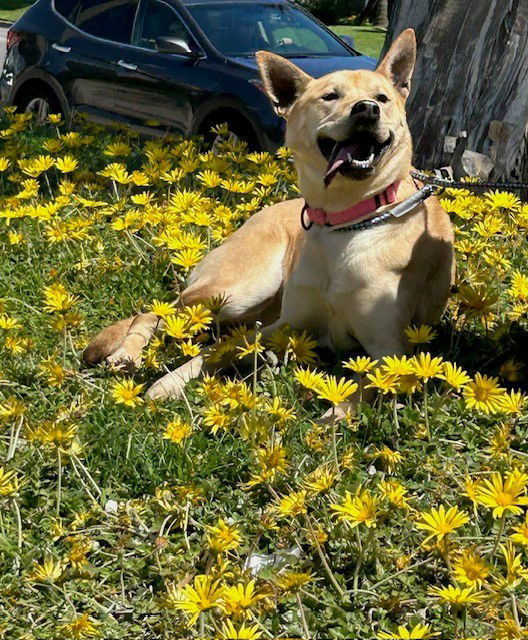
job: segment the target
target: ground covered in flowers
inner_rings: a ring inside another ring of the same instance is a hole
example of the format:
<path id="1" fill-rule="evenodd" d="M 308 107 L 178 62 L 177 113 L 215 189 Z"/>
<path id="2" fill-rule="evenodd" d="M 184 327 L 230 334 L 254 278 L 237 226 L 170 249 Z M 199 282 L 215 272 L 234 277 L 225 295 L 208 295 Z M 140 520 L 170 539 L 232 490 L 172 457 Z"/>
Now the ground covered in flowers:
<path id="1" fill-rule="evenodd" d="M 343 354 L 336 359 L 317 352 L 311 337 L 285 328 L 270 341 L 279 364 L 266 357 L 259 339 L 235 346 L 247 327 L 220 338 L 215 316 L 223 300 L 185 309 L 171 305 L 193 265 L 261 206 L 295 196 L 294 173 L 286 151 L 256 155 L 225 140 L 211 153 L 197 140 L 141 140 L 129 131 L 110 131 L 84 123 L 71 132 L 53 115 L 44 127 L 7 111 L 0 123 L 0 635 L 12 639 L 102 638 L 159 640 L 182 637 L 249 638 L 381 638 L 518 639 L 528 635 L 528 442 L 523 390 L 528 302 L 528 207 L 511 194 L 496 192 L 476 196 L 462 189 L 442 196 L 457 228 L 458 282 L 441 326 L 408 328 L 415 356 L 374 363 L 362 354 Z M 104 367 L 84 369 L 79 358 L 90 337 L 104 325 L 146 309 L 166 318 L 166 331 L 148 348 L 143 368 L 133 376 Z M 141 392 L 167 369 L 194 355 L 203 343 L 216 344 L 213 358 L 235 351 L 240 359 L 236 369 L 189 385 L 182 402 L 146 403 Z M 317 418 L 349 396 L 374 392 L 373 402 L 360 404 L 356 417 L 333 412 L 323 424 Z"/>

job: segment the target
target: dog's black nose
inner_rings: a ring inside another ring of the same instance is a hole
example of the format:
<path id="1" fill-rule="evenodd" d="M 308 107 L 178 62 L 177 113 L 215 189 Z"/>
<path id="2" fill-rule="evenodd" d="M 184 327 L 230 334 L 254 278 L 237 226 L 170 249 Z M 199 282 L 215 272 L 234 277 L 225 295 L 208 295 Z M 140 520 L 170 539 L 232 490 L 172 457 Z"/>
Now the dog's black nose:
<path id="1" fill-rule="evenodd" d="M 352 107 L 351 112 L 351 117 L 363 120 L 377 121 L 380 116 L 380 110 L 379 105 L 375 102 L 371 100 L 362 100 L 357 103 Z"/>

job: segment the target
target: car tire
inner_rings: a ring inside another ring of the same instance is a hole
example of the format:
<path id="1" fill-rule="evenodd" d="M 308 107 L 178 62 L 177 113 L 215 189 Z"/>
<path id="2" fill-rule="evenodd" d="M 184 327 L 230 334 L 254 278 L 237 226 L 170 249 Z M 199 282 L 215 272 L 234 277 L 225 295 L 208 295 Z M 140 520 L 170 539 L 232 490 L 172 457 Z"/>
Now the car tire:
<path id="1" fill-rule="evenodd" d="M 214 119 L 210 120 L 203 124 L 200 130 L 208 147 L 214 149 L 220 140 L 225 138 L 210 131 L 212 127 L 227 123 L 229 132 L 227 136 L 233 140 L 243 141 L 247 144 L 250 151 L 260 151 L 261 148 L 256 135 L 250 124 L 241 118 L 238 122 L 231 119 L 222 118 L 218 118 L 218 120 Z"/>
<path id="2" fill-rule="evenodd" d="M 31 86 L 23 89 L 15 101 L 18 111 L 26 113 L 34 113 L 37 123 L 43 123 L 49 114 L 64 114 L 59 102 L 52 89 L 48 89 L 42 86 Z"/>

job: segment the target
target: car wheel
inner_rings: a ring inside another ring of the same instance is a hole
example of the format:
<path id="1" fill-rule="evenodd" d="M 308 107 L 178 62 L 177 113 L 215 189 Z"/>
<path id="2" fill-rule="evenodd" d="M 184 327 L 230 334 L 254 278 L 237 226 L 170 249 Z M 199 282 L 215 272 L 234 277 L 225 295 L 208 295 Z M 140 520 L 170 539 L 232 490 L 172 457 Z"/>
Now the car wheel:
<path id="1" fill-rule="evenodd" d="M 26 113 L 31 113 L 35 114 L 35 119 L 37 123 L 44 123 L 49 114 L 62 113 L 62 110 L 58 101 L 51 91 L 47 91 L 43 88 L 30 88 L 21 95 L 16 101 L 19 111 Z"/>
<path id="2" fill-rule="evenodd" d="M 256 135 L 250 124 L 242 120 L 236 122 L 232 120 L 220 117 L 220 118 L 210 120 L 202 126 L 200 132 L 204 137 L 207 144 L 213 151 L 216 150 L 221 141 L 226 139 L 226 134 L 219 135 L 210 131 L 213 127 L 227 123 L 228 129 L 227 138 L 235 142 L 242 141 L 246 143 L 250 151 L 260 151 L 260 145 Z"/>

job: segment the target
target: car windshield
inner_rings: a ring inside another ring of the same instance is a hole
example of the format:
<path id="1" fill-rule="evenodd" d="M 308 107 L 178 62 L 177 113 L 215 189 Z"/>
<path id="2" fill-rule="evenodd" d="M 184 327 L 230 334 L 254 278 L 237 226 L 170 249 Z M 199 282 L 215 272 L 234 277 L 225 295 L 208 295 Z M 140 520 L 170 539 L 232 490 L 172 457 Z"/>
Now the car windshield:
<path id="1" fill-rule="evenodd" d="M 350 51 L 301 10 L 286 4 L 242 3 L 203 4 L 187 5 L 187 8 L 216 49 L 229 56 L 253 56 L 257 50 L 271 51 L 286 57 L 321 56 L 352 56 Z"/>

